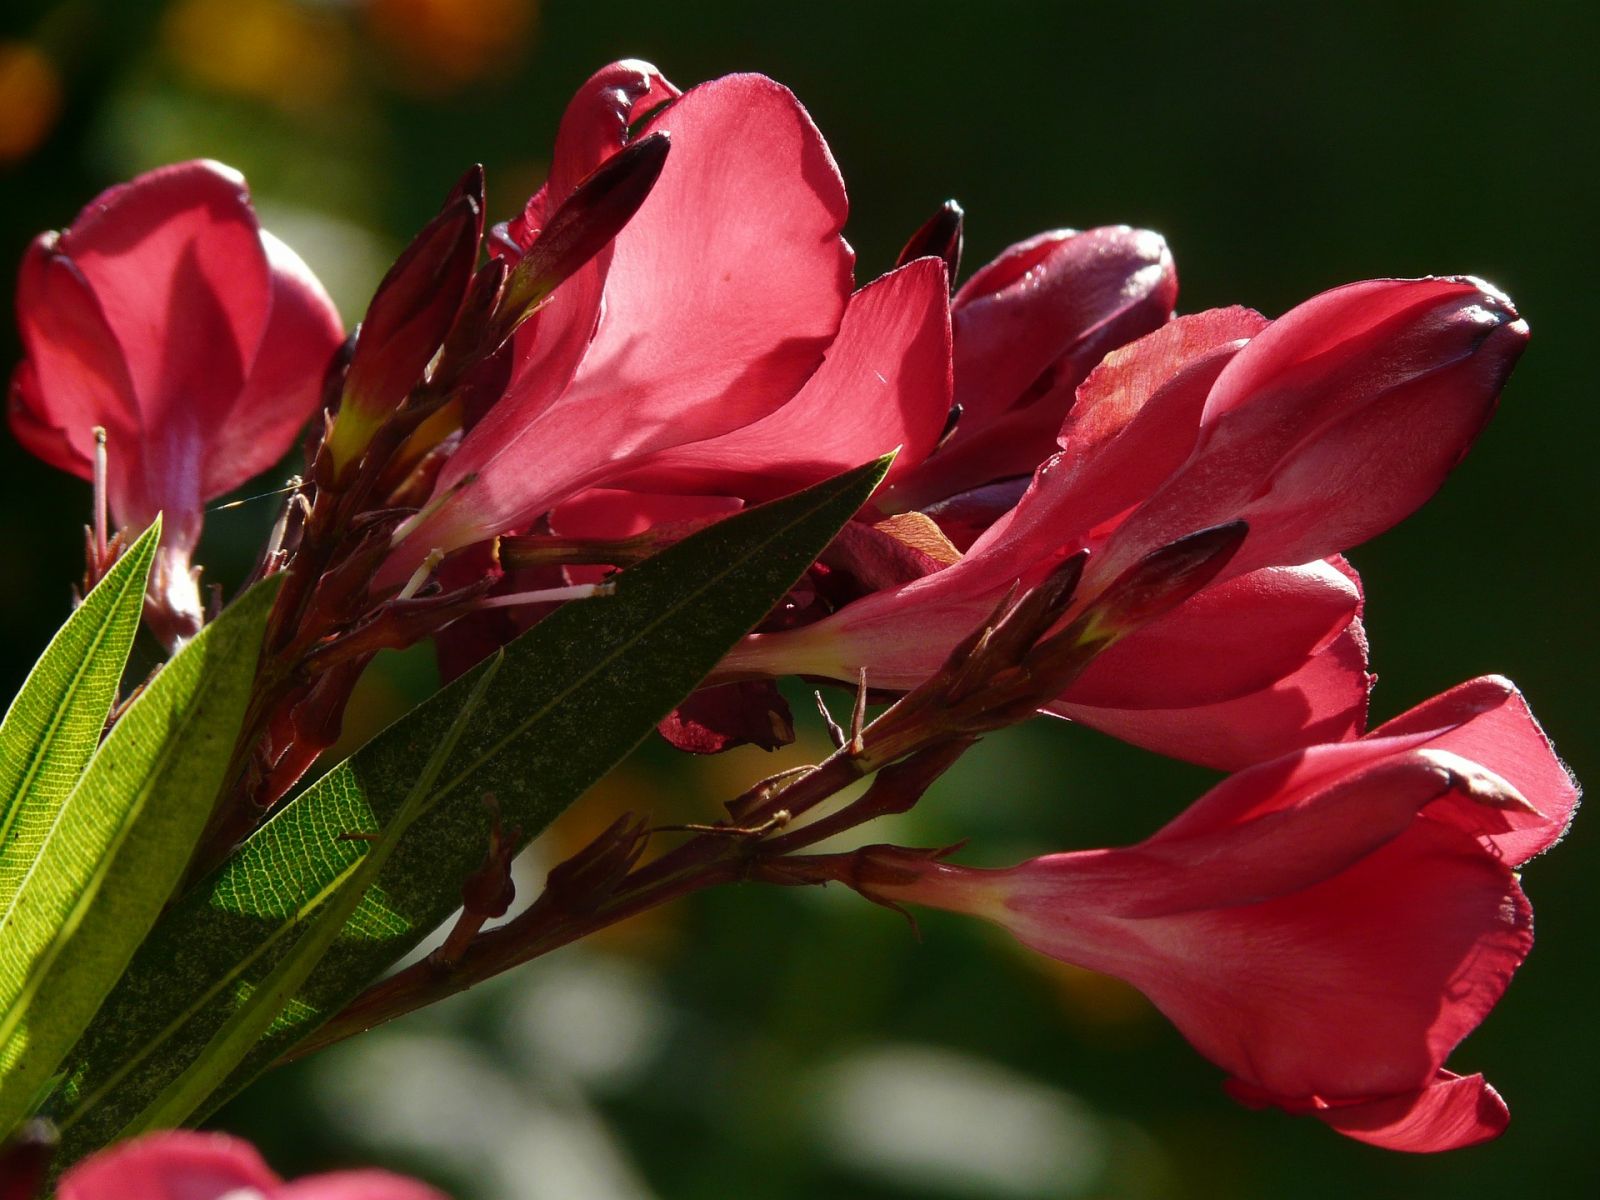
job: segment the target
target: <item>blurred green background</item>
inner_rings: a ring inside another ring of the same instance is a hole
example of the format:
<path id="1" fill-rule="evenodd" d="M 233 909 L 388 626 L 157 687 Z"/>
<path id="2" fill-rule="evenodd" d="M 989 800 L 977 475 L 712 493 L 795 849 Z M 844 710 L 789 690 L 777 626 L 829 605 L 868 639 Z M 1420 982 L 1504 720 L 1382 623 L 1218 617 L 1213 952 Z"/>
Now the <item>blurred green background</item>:
<path id="1" fill-rule="evenodd" d="M 1164 231 L 1179 261 L 1185 311 L 1241 301 L 1273 314 L 1328 286 L 1363 276 L 1474 272 L 1511 292 L 1536 333 L 1489 433 L 1432 506 L 1353 556 L 1367 580 L 1381 720 L 1466 677 L 1495 670 L 1517 678 L 1580 779 L 1600 776 L 1590 698 L 1597 669 L 1594 452 L 1599 436 L 1589 294 L 1596 272 L 1597 144 L 1592 72 L 1600 5 L 1570 4 L 1150 5 L 1039 3 L 578 4 L 531 0 L 7 0 L 0 15 L 0 248 L 13 264 L 34 232 L 66 223 L 99 188 L 161 162 L 207 154 L 245 170 L 267 225 L 302 251 L 354 322 L 384 265 L 474 158 L 488 165 L 494 216 L 510 216 L 537 182 L 565 98 L 599 64 L 627 55 L 651 58 L 682 86 L 732 70 L 762 70 L 794 87 L 828 138 L 850 188 L 861 280 L 887 267 L 905 235 L 949 195 L 968 209 L 968 268 L 1040 228 L 1125 221 Z M 366 1159 L 418 1172 L 469 1198 L 1265 1197 L 1591 1195 L 1600 1175 L 1596 1120 L 1596 835 L 1583 818 L 1565 845 L 1527 870 L 1540 943 L 1504 1002 L 1451 1063 L 1490 1076 L 1514 1109 L 1511 1132 L 1492 1146 L 1429 1160 L 1395 1156 L 1340 1139 L 1313 1122 L 1233 1107 L 1213 1070 L 1127 988 L 1025 957 L 996 933 L 953 919 L 926 918 L 920 945 L 897 918 L 846 895 L 729 890 L 684 904 L 261 1082 L 218 1122 L 256 1139 L 286 1174 Z M 926 843 L 970 838 L 969 862 L 1138 840 L 1210 783 L 1206 773 L 1142 756 L 1079 728 L 1041 723 L 991 739 L 888 836 Z M 87 489 L 27 458 L 7 438 L 0 452 L 2 678 L 8 694 L 62 616 L 80 564 Z M 625 805 L 692 821 L 759 774 L 817 752 L 814 723 L 791 752 L 687 762 L 652 746 L 596 791 L 527 863 L 527 874 Z M 236 579 L 271 512 L 259 503 L 212 519 L 204 558 L 213 578 Z M 356 724 L 370 730 L 427 685 L 428 667 L 413 656 L 371 679 Z M 18 356 L 8 314 L 0 360 Z"/>

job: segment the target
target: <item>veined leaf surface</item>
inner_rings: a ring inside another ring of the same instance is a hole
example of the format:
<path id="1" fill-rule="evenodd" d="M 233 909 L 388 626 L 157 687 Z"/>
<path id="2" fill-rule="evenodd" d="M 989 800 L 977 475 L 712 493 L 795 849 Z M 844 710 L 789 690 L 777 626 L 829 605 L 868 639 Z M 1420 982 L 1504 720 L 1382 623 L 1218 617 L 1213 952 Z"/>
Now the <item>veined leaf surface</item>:
<path id="1" fill-rule="evenodd" d="M 258 1047 L 211 1103 L 218 1103 L 354 997 L 459 907 L 461 883 L 482 861 L 489 831 L 483 796 L 494 792 L 506 823 L 534 836 L 633 749 L 781 597 L 869 496 L 887 468 L 887 458 L 704 529 L 622 575 L 615 595 L 569 603 L 509 645 L 501 668 L 422 814 L 418 816 L 326 958 Z M 111 1140 L 180 1074 L 293 943 L 295 932 L 358 866 L 362 852 L 344 833 L 376 833 L 390 820 L 476 684 L 471 671 L 399 721 L 296 798 L 165 916 L 71 1058 L 60 1112 L 64 1164 Z"/>

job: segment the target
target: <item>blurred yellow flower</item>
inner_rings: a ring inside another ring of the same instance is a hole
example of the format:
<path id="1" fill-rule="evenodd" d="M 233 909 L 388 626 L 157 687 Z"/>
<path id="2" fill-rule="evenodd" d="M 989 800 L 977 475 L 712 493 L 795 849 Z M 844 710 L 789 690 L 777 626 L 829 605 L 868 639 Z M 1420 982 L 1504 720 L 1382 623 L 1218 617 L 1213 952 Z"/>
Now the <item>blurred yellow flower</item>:
<path id="1" fill-rule="evenodd" d="M 164 46 L 172 60 L 193 80 L 212 89 L 264 100 L 286 109 L 303 110 L 326 104 L 341 95 L 350 76 L 350 31 L 331 13 L 312 11 L 289 0 L 179 0 L 166 12 L 162 29 Z"/>
<path id="2" fill-rule="evenodd" d="M 26 43 L 0 42 L 0 165 L 8 165 L 22 160 L 41 144 L 53 126 L 60 110 L 62 91 L 59 76 L 53 64 L 39 49 Z"/>

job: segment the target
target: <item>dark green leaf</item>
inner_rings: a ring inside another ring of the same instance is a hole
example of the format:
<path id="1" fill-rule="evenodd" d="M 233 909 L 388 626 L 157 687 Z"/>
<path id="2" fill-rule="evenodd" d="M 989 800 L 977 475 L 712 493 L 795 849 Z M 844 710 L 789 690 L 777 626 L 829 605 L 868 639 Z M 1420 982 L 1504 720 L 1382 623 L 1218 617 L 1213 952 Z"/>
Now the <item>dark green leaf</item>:
<path id="1" fill-rule="evenodd" d="M 494 792 L 507 823 L 535 835 L 632 749 L 774 605 L 870 494 L 889 464 L 885 459 L 798 494 L 722 521 L 623 574 L 615 595 L 567 604 L 507 647 L 504 664 L 435 792 L 317 972 L 220 1096 L 259 1072 L 414 946 L 459 905 L 462 881 L 483 859 L 489 831 L 483 796 Z M 477 675 L 470 672 L 383 733 L 289 804 L 219 870 L 166 915 L 74 1054 L 60 1114 L 66 1162 L 110 1140 L 186 1067 L 292 943 L 294 930 L 339 888 L 361 859 L 359 848 L 340 834 L 378 831 L 389 821 L 470 694 Z"/>
<path id="2" fill-rule="evenodd" d="M 475 686 L 444 738 L 434 749 L 399 810 L 369 845 L 358 864 L 326 903 L 320 906 L 270 973 L 212 1036 L 207 1045 L 122 1134 L 127 1137 L 180 1124 L 201 1107 L 251 1051 L 315 970 L 415 819 L 425 811 L 439 777 L 503 660 L 503 650 L 478 675 Z"/>

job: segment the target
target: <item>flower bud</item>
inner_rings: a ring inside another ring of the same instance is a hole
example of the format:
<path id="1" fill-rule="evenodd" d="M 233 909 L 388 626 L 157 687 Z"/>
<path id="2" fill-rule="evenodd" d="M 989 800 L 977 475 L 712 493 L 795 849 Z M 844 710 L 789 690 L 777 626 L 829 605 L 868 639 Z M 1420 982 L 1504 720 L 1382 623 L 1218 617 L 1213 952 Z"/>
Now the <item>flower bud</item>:
<path id="1" fill-rule="evenodd" d="M 917 258 L 929 256 L 940 258 L 945 264 L 948 278 L 953 288 L 959 267 L 963 247 L 964 211 L 956 201 L 950 199 L 911 236 L 896 259 L 896 267 L 903 266 Z"/>
<path id="2" fill-rule="evenodd" d="M 376 429 L 405 399 L 439 349 L 456 318 L 475 270 L 482 223 L 481 168 L 475 168 L 452 193 L 439 214 L 421 230 L 380 283 L 359 331 L 329 446 L 337 471 L 361 456 Z"/>
<path id="3" fill-rule="evenodd" d="M 607 246 L 639 209 L 658 180 L 670 149 L 670 134 L 664 129 L 629 144 L 595 169 L 560 206 L 508 276 L 501 298 L 496 332 L 501 339 L 511 334 L 559 285 Z"/>

